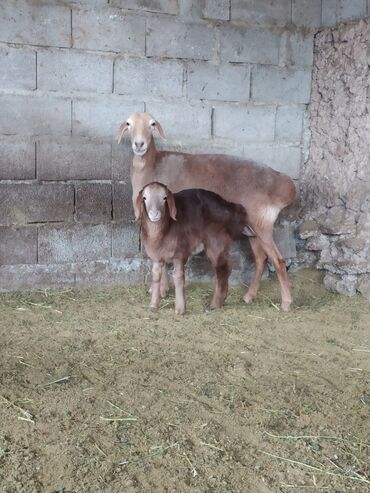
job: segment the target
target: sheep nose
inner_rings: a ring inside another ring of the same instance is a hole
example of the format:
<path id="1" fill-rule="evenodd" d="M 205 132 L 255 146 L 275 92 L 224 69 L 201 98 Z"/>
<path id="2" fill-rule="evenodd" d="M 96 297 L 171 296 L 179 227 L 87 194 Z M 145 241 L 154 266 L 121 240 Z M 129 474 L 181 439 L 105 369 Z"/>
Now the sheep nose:
<path id="1" fill-rule="evenodd" d="M 160 219 L 161 214 L 159 210 L 153 210 L 149 211 L 149 216 L 152 221 L 155 221 Z"/>
<path id="2" fill-rule="evenodd" d="M 139 149 L 143 148 L 144 144 L 144 141 L 139 142 L 135 141 L 135 145 L 138 150 L 141 150 Z"/>

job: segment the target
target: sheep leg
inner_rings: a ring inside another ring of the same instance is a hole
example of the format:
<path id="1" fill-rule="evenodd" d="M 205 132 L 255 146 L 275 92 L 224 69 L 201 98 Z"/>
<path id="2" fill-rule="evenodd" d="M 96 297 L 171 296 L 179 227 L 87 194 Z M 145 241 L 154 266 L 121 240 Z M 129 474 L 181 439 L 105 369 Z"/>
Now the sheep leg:
<path id="1" fill-rule="evenodd" d="M 273 264 L 275 268 L 279 282 L 280 286 L 281 294 L 281 307 L 283 311 L 289 311 L 292 300 L 289 281 L 286 269 L 285 261 L 275 243 L 273 239 L 272 232 L 272 227 L 270 232 L 266 233 L 265 231 L 262 235 L 258 235 L 262 247 L 266 254 Z"/>
<path id="2" fill-rule="evenodd" d="M 160 285 L 163 262 L 153 262 L 152 269 L 152 273 L 151 296 L 151 300 L 150 307 L 156 310 L 159 306 L 160 300 Z"/>
<path id="3" fill-rule="evenodd" d="M 185 299 L 185 295 L 184 286 L 185 282 L 184 263 L 180 260 L 175 259 L 173 262 L 174 268 L 173 273 L 173 277 L 175 288 L 175 313 L 181 315 L 185 313 L 185 305 L 186 307 Z"/>
<path id="4" fill-rule="evenodd" d="M 209 307 L 211 309 L 216 309 L 222 307 L 227 296 L 228 290 L 228 280 L 231 272 L 231 268 L 227 249 L 220 253 L 211 249 L 207 249 L 207 255 L 211 262 L 216 274 L 216 278 L 215 285 L 211 301 Z"/>
<path id="5" fill-rule="evenodd" d="M 221 308 L 224 303 L 228 293 L 228 281 L 231 271 L 231 267 L 227 258 L 223 258 L 218 264 L 215 269 L 216 273 L 216 283 L 210 306 L 211 309 Z"/>
<path id="6" fill-rule="evenodd" d="M 280 284 L 281 294 L 281 307 L 283 311 L 289 311 L 291 304 L 293 300 L 290 290 L 290 285 L 287 273 L 285 260 L 282 256 L 275 243 L 273 241 L 272 244 L 268 244 L 267 247 L 266 252 L 275 267 L 278 278 Z"/>
<path id="7" fill-rule="evenodd" d="M 169 284 L 167 270 L 165 263 L 162 268 L 160 283 L 160 294 L 161 298 L 165 298 L 166 297 L 169 290 Z"/>
<path id="8" fill-rule="evenodd" d="M 255 269 L 253 278 L 251 282 L 248 290 L 243 298 L 247 304 L 251 303 L 255 298 L 259 287 L 263 271 L 264 270 L 267 258 L 266 254 L 258 238 L 254 237 L 249 238 L 255 261 Z"/>

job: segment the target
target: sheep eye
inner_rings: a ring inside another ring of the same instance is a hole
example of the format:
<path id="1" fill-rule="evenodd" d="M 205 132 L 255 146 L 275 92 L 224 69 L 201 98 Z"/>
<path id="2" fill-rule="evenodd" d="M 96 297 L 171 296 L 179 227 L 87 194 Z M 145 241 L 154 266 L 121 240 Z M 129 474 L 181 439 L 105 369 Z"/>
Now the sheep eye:
<path id="1" fill-rule="evenodd" d="M 156 123 L 157 122 L 151 122 L 150 126 L 151 125 L 153 127 L 155 127 Z"/>
<path id="2" fill-rule="evenodd" d="M 167 196 L 165 196 L 164 199 L 164 201 L 167 201 Z"/>
<path id="3" fill-rule="evenodd" d="M 143 197 L 143 200 L 146 201 L 146 197 Z"/>
<path id="4" fill-rule="evenodd" d="M 129 126 L 131 125 L 130 122 L 126 122 L 126 125 Z"/>

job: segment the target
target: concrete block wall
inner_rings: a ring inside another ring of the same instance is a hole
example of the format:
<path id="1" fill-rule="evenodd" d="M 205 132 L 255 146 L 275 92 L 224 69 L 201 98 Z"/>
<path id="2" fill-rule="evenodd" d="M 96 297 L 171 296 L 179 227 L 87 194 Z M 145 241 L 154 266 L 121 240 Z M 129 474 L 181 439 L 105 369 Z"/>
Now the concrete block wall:
<path id="1" fill-rule="evenodd" d="M 133 222 L 129 176 L 130 150 L 128 144 L 119 146 L 113 142 L 117 127 L 133 111 L 150 110 L 161 123 L 168 138 L 162 147 L 195 152 L 225 152 L 257 159 L 298 179 L 302 157 L 304 115 L 310 98 L 313 35 L 322 22 L 335 22 L 347 16 L 362 15 L 367 8 L 366 1 L 300 0 L 158 0 L 151 2 L 144 0 L 3 0 L 0 4 L 0 290 L 141 281 L 147 273 L 147 262 L 141 255 L 138 229 Z"/>

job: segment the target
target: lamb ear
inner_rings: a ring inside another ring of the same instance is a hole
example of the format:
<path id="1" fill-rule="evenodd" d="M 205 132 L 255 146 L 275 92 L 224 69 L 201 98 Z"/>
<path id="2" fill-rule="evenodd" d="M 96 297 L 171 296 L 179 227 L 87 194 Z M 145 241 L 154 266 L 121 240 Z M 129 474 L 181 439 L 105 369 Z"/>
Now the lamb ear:
<path id="1" fill-rule="evenodd" d="M 122 139 L 125 132 L 126 131 L 128 130 L 128 126 L 126 122 L 123 122 L 119 127 L 117 132 L 116 139 L 118 143 L 119 144 L 120 144 Z"/>
<path id="2" fill-rule="evenodd" d="M 135 218 L 138 222 L 141 219 L 144 211 L 144 204 L 143 195 L 142 191 L 140 191 L 136 199 L 134 208 Z"/>
<path id="3" fill-rule="evenodd" d="M 177 211 L 173 194 L 168 189 L 167 194 L 167 202 L 169 210 L 170 216 L 173 220 L 176 220 Z"/>

